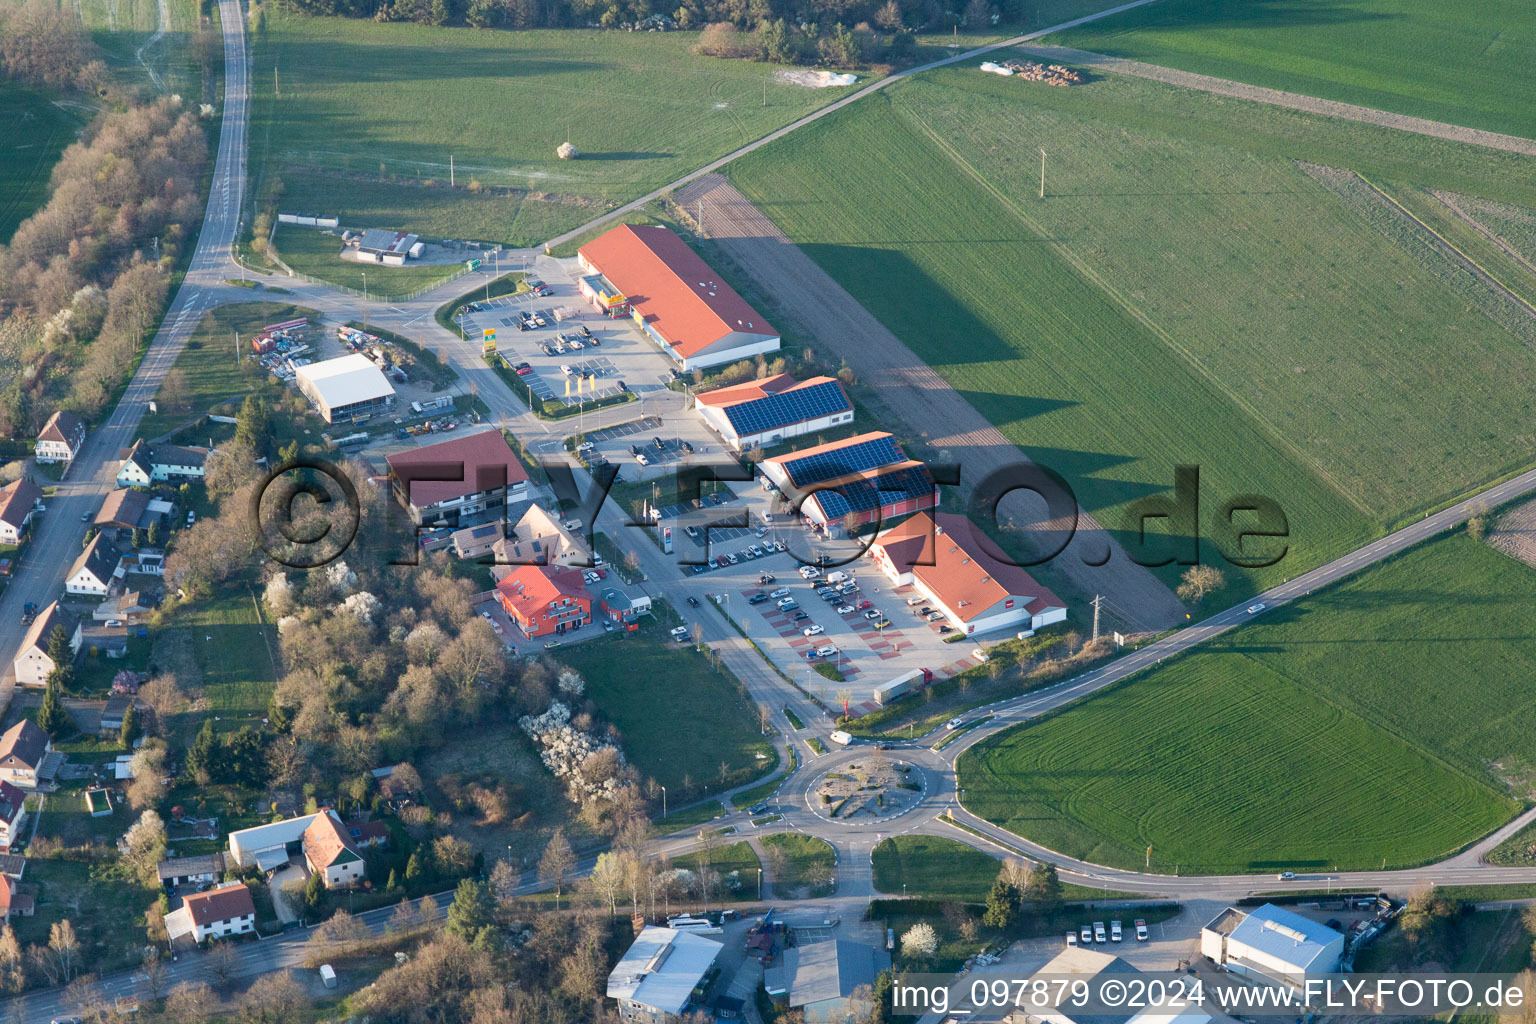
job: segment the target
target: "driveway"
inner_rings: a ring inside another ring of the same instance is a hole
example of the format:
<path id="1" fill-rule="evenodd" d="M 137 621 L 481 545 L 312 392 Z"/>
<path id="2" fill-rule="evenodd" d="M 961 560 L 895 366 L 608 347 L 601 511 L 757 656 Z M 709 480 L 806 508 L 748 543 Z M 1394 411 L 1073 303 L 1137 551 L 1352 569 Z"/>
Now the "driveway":
<path id="1" fill-rule="evenodd" d="M 271 893 L 275 912 L 279 921 L 285 926 L 298 921 L 299 917 L 297 910 L 289 905 L 283 891 L 285 885 L 293 884 L 302 885 L 307 880 L 307 875 L 303 867 L 291 860 L 288 864 L 274 871 L 269 880 L 269 889 Z"/>

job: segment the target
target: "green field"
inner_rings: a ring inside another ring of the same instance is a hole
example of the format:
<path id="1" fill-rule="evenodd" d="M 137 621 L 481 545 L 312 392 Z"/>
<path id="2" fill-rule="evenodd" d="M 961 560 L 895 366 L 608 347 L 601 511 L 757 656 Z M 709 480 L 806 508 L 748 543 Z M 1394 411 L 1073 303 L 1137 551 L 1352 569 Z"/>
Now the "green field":
<path id="1" fill-rule="evenodd" d="M 201 96 L 201 61 L 198 54 L 199 0 L 166 0 L 169 22 L 164 33 L 156 38 L 160 22 L 160 0 L 71 0 L 71 5 L 101 51 L 104 59 L 119 81 L 147 88 L 154 93 L 179 93 L 191 100 Z M 215 65 L 222 69 L 222 55 L 216 30 L 217 4 L 211 6 L 215 30 L 211 38 Z"/>
<path id="2" fill-rule="evenodd" d="M 82 122 L 75 113 L 52 103 L 41 94 L 9 82 L 0 82 L 0 125 L 5 131 L 0 147 L 0 245 L 8 242 L 21 222 L 43 205 L 51 171 L 63 149 L 74 140 Z"/>
<path id="3" fill-rule="evenodd" d="M 782 857 L 781 862 L 774 867 L 773 882 L 775 895 L 780 898 L 819 898 L 831 895 L 835 888 L 836 855 L 832 846 L 822 839 L 799 833 L 780 833 L 763 838 L 762 842 L 770 857 Z"/>
<path id="4" fill-rule="evenodd" d="M 773 82 L 771 65 L 693 56 L 695 33 L 632 33 L 573 30 L 501 32 L 273 14 L 253 48 L 252 163 L 259 179 L 279 173 L 287 189 L 282 207 L 339 213 L 345 226 L 397 227 L 428 234 L 530 244 L 599 216 L 610 201 L 636 197 L 846 93 L 846 89 L 813 89 Z M 584 156 L 561 162 L 554 151 L 568 138 Z M 451 157 L 457 188 L 449 189 Z M 471 192 L 471 181 L 494 191 Z"/>
<path id="5" fill-rule="evenodd" d="M 977 903 L 984 901 L 1002 866 L 998 859 L 955 840 L 938 837 L 912 835 L 894 837 L 880 841 L 872 851 L 873 880 L 875 889 L 885 894 L 936 899 L 949 899 Z"/>
<path id="6" fill-rule="evenodd" d="M 1510 818 L 1536 773 L 1536 699 L 1524 683 L 1536 669 L 1536 573 L 1461 534 L 1426 544 L 1348 581 L 1291 604 L 1121 688 L 1047 720 L 1003 733 L 963 755 L 960 767 L 970 810 L 1055 850 L 1111 866 L 1140 867 L 1149 844 L 1155 870 L 1191 873 L 1407 866 L 1441 859 Z"/>
<path id="7" fill-rule="evenodd" d="M 202 699 L 177 716 L 170 729 L 186 744 L 210 714 L 218 717 L 214 727 L 222 733 L 247 726 L 260 729 L 279 675 L 276 626 L 264 621 L 253 590 L 236 580 L 226 584 L 219 596 L 177 609 L 173 626 L 163 627 L 151 634 L 172 633 L 165 642 L 183 644 L 195 659 L 200 678 L 197 684 Z"/>
<path id="8" fill-rule="evenodd" d="M 1285 4 L 1259 5 L 1243 0 L 1166 0 L 1046 38 L 1046 42 L 1117 55 L 1194 72 L 1426 118 L 1536 138 L 1536 83 L 1527 72 L 1536 60 L 1536 24 L 1528 4 L 1515 0 L 1470 0 L 1452 5 L 1432 0 L 1294 0 Z"/>
<path id="9" fill-rule="evenodd" d="M 751 901 L 757 898 L 759 860 L 748 843 L 743 841 L 718 847 L 711 853 L 710 862 L 715 875 L 720 880 L 727 899 L 738 901 Z M 697 870 L 705 855 L 700 852 L 677 857 L 672 863 L 674 867 Z"/>
<path id="10" fill-rule="evenodd" d="M 1497 324 L 1429 267 L 1297 168 L 1300 159 L 1532 205 L 1536 196 L 1508 156 L 1112 76 L 1072 89 L 1036 88 L 962 68 L 932 72 L 863 101 L 731 165 L 731 176 L 803 249 L 1032 457 L 1066 475 L 1085 508 L 1113 529 L 1131 500 L 1171 488 L 1175 463 L 1200 466 L 1206 539 L 1221 501 L 1238 494 L 1270 495 L 1288 514 L 1289 557 L 1236 587 L 1288 577 L 1398 521 L 1530 461 L 1530 438 L 1506 425 L 1526 419 L 1530 397 L 1516 382 L 1536 364 L 1527 340 Z M 1050 152 L 1049 198 L 1036 198 L 1041 145 Z M 1457 359 L 1441 358 L 1447 338 L 1455 338 Z"/>
<path id="11" fill-rule="evenodd" d="M 587 682 L 586 694 L 620 730 L 626 757 L 645 775 L 665 786 L 674 807 L 691 798 L 748 782 L 776 766 L 773 747 L 759 732 L 756 714 L 738 682 L 728 672 L 711 670 L 708 658 L 688 646 L 674 644 L 658 624 L 633 633 L 616 634 L 563 649 L 558 660 L 581 673 Z M 675 714 L 658 714 L 658 709 L 673 709 Z"/>

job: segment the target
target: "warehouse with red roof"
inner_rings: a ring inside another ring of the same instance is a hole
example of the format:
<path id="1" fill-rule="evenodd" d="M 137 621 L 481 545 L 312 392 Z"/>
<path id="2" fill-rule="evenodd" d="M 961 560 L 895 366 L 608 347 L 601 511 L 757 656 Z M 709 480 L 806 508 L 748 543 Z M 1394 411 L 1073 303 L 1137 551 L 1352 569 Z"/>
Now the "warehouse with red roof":
<path id="1" fill-rule="evenodd" d="M 629 316 L 683 370 L 715 366 L 778 350 L 781 341 L 775 329 L 671 230 L 662 226 L 621 225 L 582 247 L 577 254 L 585 274 L 579 282 L 580 291 L 597 310 L 611 317 Z"/>

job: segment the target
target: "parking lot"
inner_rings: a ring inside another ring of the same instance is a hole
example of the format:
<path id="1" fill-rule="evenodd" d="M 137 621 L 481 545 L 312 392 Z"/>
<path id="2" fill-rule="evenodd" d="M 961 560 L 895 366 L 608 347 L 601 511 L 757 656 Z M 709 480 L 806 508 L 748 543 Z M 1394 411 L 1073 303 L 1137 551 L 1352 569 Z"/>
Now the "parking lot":
<path id="1" fill-rule="evenodd" d="M 596 445 L 590 456 L 600 456 L 621 467 L 621 479 L 628 481 L 652 479 L 672 473 L 684 459 L 728 458 L 723 445 L 686 407 L 687 396 L 666 386 L 674 380 L 671 361 L 627 319 L 610 319 L 595 312 L 579 294 L 576 281 L 580 269 L 574 259 L 539 258 L 532 273 L 554 293 L 543 297 L 530 291 L 476 303 L 480 308 L 457 319 L 469 340 L 481 337 L 483 329 L 495 328 L 497 349 L 511 366 L 528 363 L 528 372 L 520 375 L 536 398 L 579 406 L 629 390 L 635 402 L 584 411 L 579 417 L 562 421 L 569 434 L 582 433 Z M 666 446 L 661 452 L 651 447 L 642 466 L 629 448 L 645 442 L 615 428 L 637 420 L 647 421 L 644 440 L 660 435 Z M 543 318 L 544 326 L 521 330 L 524 312 Z"/>

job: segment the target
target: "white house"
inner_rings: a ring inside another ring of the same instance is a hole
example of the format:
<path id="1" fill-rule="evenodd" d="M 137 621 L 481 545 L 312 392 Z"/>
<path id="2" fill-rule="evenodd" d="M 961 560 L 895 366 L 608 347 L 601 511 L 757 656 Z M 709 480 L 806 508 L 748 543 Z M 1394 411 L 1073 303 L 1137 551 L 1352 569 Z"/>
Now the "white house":
<path id="1" fill-rule="evenodd" d="M 291 854 L 299 852 L 304 832 L 318 815 L 311 814 L 261 825 L 229 833 L 227 838 L 230 860 L 241 868 L 256 867 L 263 871 L 269 871 L 286 864 Z"/>
<path id="2" fill-rule="evenodd" d="M 1065 620 L 1067 611 L 1062 601 L 1018 566 L 1002 561 L 1002 553 L 962 515 L 921 513 L 880 534 L 870 548 L 870 558 L 898 586 L 910 585 L 957 629 L 967 634 L 1006 629 L 1033 630 Z"/>
<path id="3" fill-rule="evenodd" d="M 528 473 L 499 430 L 487 429 L 476 433 L 390 455 L 386 458 L 393 493 L 417 525 L 440 525 L 459 527 L 473 520 L 482 520 L 503 514 L 506 506 L 526 499 L 530 489 Z"/>
<path id="4" fill-rule="evenodd" d="M 212 854 L 192 857 L 169 858 L 158 863 L 157 872 L 161 884 L 169 890 L 185 884 L 211 883 L 222 876 L 225 864 L 224 856 L 220 851 Z"/>
<path id="5" fill-rule="evenodd" d="M 98 533 L 85 548 L 75 562 L 66 577 L 65 587 L 66 593 L 73 595 L 105 597 L 119 572 L 120 554 L 103 533 Z"/>
<path id="6" fill-rule="evenodd" d="M 1304 986 L 1308 978 L 1337 972 L 1346 940 L 1342 933 L 1296 913 L 1271 904 L 1266 904 L 1250 912 L 1227 908 L 1201 930 L 1200 952 L 1230 972 L 1299 987 Z"/>
<path id="7" fill-rule="evenodd" d="M 168 444 L 151 446 L 139 438 L 122 458 L 116 479 L 117 487 L 142 486 L 163 482 L 178 483 L 204 477 L 206 461 L 210 450 L 204 447 L 173 445 Z"/>
<path id="8" fill-rule="evenodd" d="M 0 489 L 0 543 L 17 544 L 28 531 L 35 507 L 43 499 L 42 491 L 28 479 L 21 478 Z"/>
<path id="9" fill-rule="evenodd" d="M 17 838 L 24 836 L 24 827 L 27 816 L 24 794 L 9 782 L 0 779 L 0 851 L 8 851 Z"/>
<path id="10" fill-rule="evenodd" d="M 39 434 L 35 445 L 34 456 L 40 463 L 72 462 L 83 445 L 86 434 L 86 426 L 83 420 L 72 412 L 60 410 L 51 416 Z"/>
<path id="11" fill-rule="evenodd" d="M 206 940 L 255 932 L 255 907 L 249 888 L 243 883 L 233 883 L 204 892 L 185 896 L 182 906 L 165 915 L 164 922 L 172 943 L 189 938 L 191 942 L 200 943 Z"/>
<path id="12" fill-rule="evenodd" d="M 773 446 L 790 438 L 814 433 L 850 423 L 854 417 L 854 409 L 840 383 L 833 378 L 821 376 L 798 382 L 789 373 L 774 376 L 704 392 L 695 396 L 695 407 L 701 418 L 728 445 L 737 450 Z"/>
<path id="13" fill-rule="evenodd" d="M 682 1017 L 689 1004 L 692 991 L 707 973 L 723 947 L 722 943 L 694 933 L 664 927 L 646 926 L 609 974 L 606 996 L 617 1001 L 620 1018 L 628 1024 L 667 1024 Z"/>
<path id="14" fill-rule="evenodd" d="M 306 864 L 310 871 L 322 874 L 326 889 L 348 887 L 362 880 L 366 872 L 365 863 L 335 811 L 327 809 L 316 815 L 304 832 L 301 841 Z"/>
<path id="15" fill-rule="evenodd" d="M 71 653 L 78 653 L 82 642 L 82 626 L 60 608 L 56 600 L 42 611 L 30 626 L 14 661 L 14 669 L 18 684 L 28 686 L 43 686 L 56 666 L 48 653 L 48 643 L 55 626 L 62 625 L 70 639 Z"/>
<path id="16" fill-rule="evenodd" d="M 17 787 L 35 788 L 38 781 L 38 771 L 52 749 L 49 735 L 29 719 L 22 719 L 0 736 L 0 780 Z"/>

